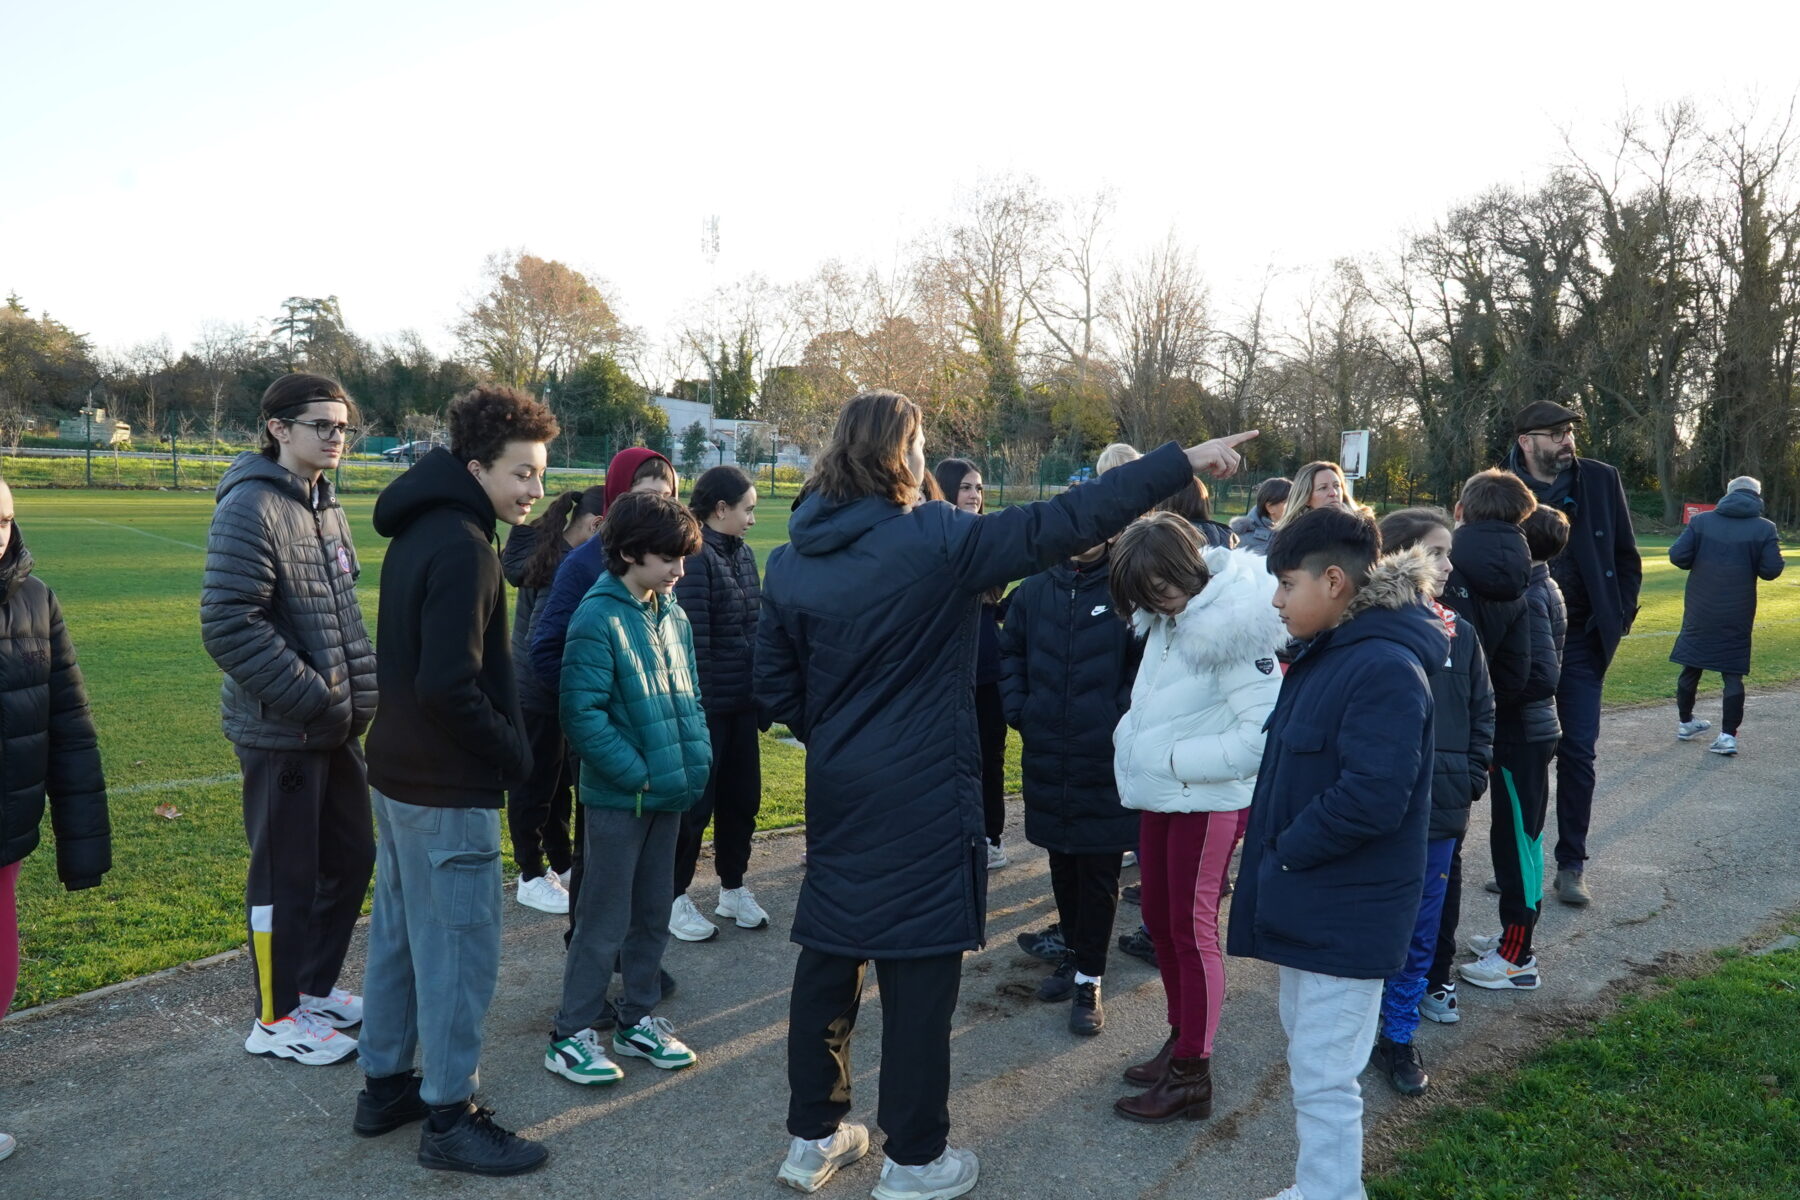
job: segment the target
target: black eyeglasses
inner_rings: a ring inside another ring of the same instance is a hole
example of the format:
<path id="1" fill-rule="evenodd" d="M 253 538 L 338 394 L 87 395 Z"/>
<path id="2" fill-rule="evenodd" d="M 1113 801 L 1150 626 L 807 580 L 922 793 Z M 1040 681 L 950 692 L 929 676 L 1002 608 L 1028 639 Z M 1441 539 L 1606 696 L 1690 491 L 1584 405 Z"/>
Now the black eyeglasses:
<path id="1" fill-rule="evenodd" d="M 360 434 L 360 429 L 356 426 L 319 419 L 304 420 L 293 418 L 282 418 L 287 424 L 306 426 L 313 430 L 321 443 L 330 443 L 336 436 L 340 436 L 347 442 L 356 440 Z"/>

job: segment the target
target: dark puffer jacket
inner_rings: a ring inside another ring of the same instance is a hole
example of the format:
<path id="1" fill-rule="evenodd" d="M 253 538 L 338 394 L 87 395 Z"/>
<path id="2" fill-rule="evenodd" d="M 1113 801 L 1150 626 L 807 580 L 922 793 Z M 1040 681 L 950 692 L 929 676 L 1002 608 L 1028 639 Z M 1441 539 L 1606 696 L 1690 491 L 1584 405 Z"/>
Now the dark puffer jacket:
<path id="1" fill-rule="evenodd" d="M 442 447 L 432 451 L 383 490 L 373 511 L 376 532 L 392 540 L 382 566 L 382 601 L 378 620 L 383 700 L 366 742 L 370 784 L 390 798 L 421 806 L 498 808 L 503 790 L 518 786 L 529 774 L 531 763 L 512 665 L 503 580 L 494 544 L 494 512 L 489 498 L 464 465 Z"/>
<path id="2" fill-rule="evenodd" d="M 524 572 L 538 545 L 539 531 L 528 523 L 512 527 L 501 553 L 502 576 L 516 589 L 511 642 L 515 677 L 522 710 L 543 714 L 558 713 L 560 701 L 558 692 L 542 683 L 529 658 L 530 637 L 536 615 L 549 590 L 548 586 L 541 588 L 523 586 Z M 565 541 L 559 563 L 569 552 Z"/>
<path id="3" fill-rule="evenodd" d="M 1725 496 L 1712 512 L 1695 515 L 1668 553 L 1672 564 L 1690 572 L 1686 585 L 1682 628 L 1669 659 L 1679 665 L 1738 675 L 1750 673 L 1752 632 L 1757 606 L 1757 579 L 1772 580 L 1781 574 L 1785 566 L 1775 525 L 1762 516 L 1763 502 L 1753 493 L 1741 489 Z"/>
<path id="4" fill-rule="evenodd" d="M 354 589 L 360 572 L 346 518 L 323 476 L 314 489 L 261 453 L 244 452 L 221 478 L 209 533 L 201 598 L 201 634 L 206 650 L 223 671 L 222 722 L 227 739 L 243 748 L 277 750 L 324 750 L 338 747 L 367 729 L 377 702 L 376 662 Z"/>
<path id="5" fill-rule="evenodd" d="M 1440 602 L 1473 626 L 1487 659 L 1488 671 L 1498 710 L 1503 711 L 1540 695 L 1528 695 L 1532 660 L 1530 615 L 1526 596 L 1531 570 L 1530 550 L 1523 533 L 1516 524 L 1493 520 L 1467 523 L 1455 529 L 1451 557 L 1453 568 Z"/>
<path id="6" fill-rule="evenodd" d="M 761 602 L 761 589 L 754 552 L 742 538 L 726 535 L 702 524 L 703 548 L 685 560 L 685 572 L 674 593 L 691 626 L 693 650 L 698 669 L 702 707 L 708 715 L 725 715 L 756 709 L 753 687 L 756 630 Z"/>
<path id="7" fill-rule="evenodd" d="M 1112 609 L 1108 555 L 1088 564 L 1065 562 L 1023 581 L 1011 595 L 1005 624 L 1000 634 L 1002 695 L 1007 723 L 1021 733 L 1026 838 L 1035 845 L 1064 854 L 1113 853 L 1136 848 L 1140 814 L 1121 805 L 1113 768 L 1113 731 L 1129 706 L 1142 645 Z"/>
<path id="8" fill-rule="evenodd" d="M 1473 629 L 1449 609 L 1441 609 L 1450 639 L 1448 656 L 1431 678 L 1434 712 L 1434 764 L 1429 839 L 1438 840 L 1462 836 L 1467 830 L 1471 805 L 1486 793 L 1496 727 L 1495 704 L 1484 655 Z"/>
<path id="9" fill-rule="evenodd" d="M 55 836 L 58 879 L 71 891 L 97 886 L 111 865 L 110 819 L 103 772 L 82 675 L 55 596 L 43 582 L 31 576 L 32 559 L 16 524 L 4 555 L 0 557 L 0 868 L 22 860 L 37 847 L 47 800 Z"/>
<path id="10" fill-rule="evenodd" d="M 924 957 L 972 949 L 984 940 L 987 874 L 973 680 L 981 593 L 1104 541 L 1193 477 L 1186 456 L 1172 443 L 1051 500 L 977 516 L 937 501 L 906 509 L 876 495 L 840 503 L 814 491 L 801 503 L 790 524 L 791 542 L 772 551 L 766 564 L 756 666 L 756 693 L 766 712 L 806 743 L 806 827 L 808 862 L 793 923 L 793 941 L 827 953 L 868 958 Z"/>
<path id="11" fill-rule="evenodd" d="M 1228 952 L 1306 971 L 1348 978 L 1385 978 L 1404 964 L 1423 889 L 1432 788 L 1433 700 L 1428 677 L 1440 669 L 1448 651 L 1442 622 L 1420 599 L 1432 569 L 1423 555 L 1407 552 L 1381 560 L 1352 602 L 1349 620 L 1307 642 L 1286 676 L 1270 718 L 1229 923 Z"/>
<path id="12" fill-rule="evenodd" d="M 1567 612 L 1559 586 L 1552 576 L 1547 563 L 1533 563 L 1527 595 L 1531 626 L 1532 662 L 1526 694 L 1531 698 L 1500 713 L 1496 733 L 1497 740 L 1515 743 L 1536 743 L 1559 741 L 1561 730 L 1554 693 L 1559 685 L 1567 624 Z"/>

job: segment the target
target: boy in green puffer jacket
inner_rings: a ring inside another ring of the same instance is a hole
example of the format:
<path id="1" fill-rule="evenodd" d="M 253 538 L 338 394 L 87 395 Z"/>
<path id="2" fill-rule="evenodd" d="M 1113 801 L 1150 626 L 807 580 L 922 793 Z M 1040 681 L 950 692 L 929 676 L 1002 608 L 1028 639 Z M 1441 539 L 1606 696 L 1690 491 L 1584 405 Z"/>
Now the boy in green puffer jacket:
<path id="1" fill-rule="evenodd" d="M 616 961 L 623 980 L 611 1053 L 642 1058 L 664 1070 L 690 1066 L 696 1055 L 675 1037 L 667 1019 L 650 1015 L 661 998 L 660 965 L 669 937 L 667 915 L 681 815 L 702 796 L 711 766 L 711 745 L 700 702 L 690 626 L 672 593 L 683 572 L 683 559 L 701 550 L 700 528 L 690 511 L 665 496 L 630 492 L 613 502 L 600 529 L 608 569 L 588 591 L 570 622 L 561 671 L 560 710 L 565 737 L 580 759 L 579 800 L 587 807 L 583 833 L 584 881 L 575 901 L 575 926 L 567 953 L 562 1001 L 544 1061 L 545 1069 L 581 1085 L 611 1084 L 623 1076 L 594 1031 Z"/>

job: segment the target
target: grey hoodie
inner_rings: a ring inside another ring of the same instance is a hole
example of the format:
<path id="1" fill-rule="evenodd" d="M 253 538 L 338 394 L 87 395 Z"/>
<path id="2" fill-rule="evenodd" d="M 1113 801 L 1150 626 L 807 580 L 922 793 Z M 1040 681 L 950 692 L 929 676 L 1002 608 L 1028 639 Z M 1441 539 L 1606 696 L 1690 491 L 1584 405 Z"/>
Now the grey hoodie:
<path id="1" fill-rule="evenodd" d="M 330 750 L 360 735 L 372 718 L 376 702 L 375 655 L 354 593 L 359 567 L 346 520 L 327 481 L 321 478 L 315 490 L 260 452 L 244 452 L 227 471 L 217 487 L 217 505 L 209 533 L 201 600 L 201 633 L 205 648 L 225 674 L 222 690 L 222 724 L 228 740 L 245 749 Z"/>

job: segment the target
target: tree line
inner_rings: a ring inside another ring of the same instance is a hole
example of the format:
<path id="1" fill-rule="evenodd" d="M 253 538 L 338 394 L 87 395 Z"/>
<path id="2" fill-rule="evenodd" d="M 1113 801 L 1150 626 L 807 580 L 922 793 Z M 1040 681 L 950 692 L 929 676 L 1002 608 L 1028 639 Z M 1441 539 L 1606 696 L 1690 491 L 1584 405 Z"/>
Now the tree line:
<path id="1" fill-rule="evenodd" d="M 159 433 L 253 426 L 260 389 L 285 369 L 323 369 L 346 382 L 372 428 L 404 437 L 429 433 L 449 396 L 481 377 L 545 394 L 572 435 L 671 446 L 672 436 L 652 393 L 713 402 L 718 416 L 769 420 L 788 439 L 816 449 L 846 396 L 869 387 L 897 388 L 928 412 L 932 445 L 1001 463 L 1012 480 L 1073 467 L 1116 438 L 1140 445 L 1258 426 L 1251 467 L 1272 474 L 1336 452 L 1341 430 L 1374 430 L 1368 495 L 1439 497 L 1505 452 L 1513 411 L 1551 398 L 1583 412 L 1582 452 L 1618 464 L 1631 490 L 1659 494 L 1662 519 L 1677 520 L 1682 500 L 1714 497 L 1733 474 L 1761 476 L 1773 515 L 1800 524 L 1800 399 L 1794 374 L 1800 341 L 1800 190 L 1796 189 L 1794 111 L 1710 117 L 1688 102 L 1623 116 L 1597 138 L 1565 137 L 1560 160 L 1531 185 L 1499 185 L 1457 204 L 1426 228 L 1398 231 L 1390 250 L 1338 259 L 1302 277 L 1268 275 L 1254 294 L 1217 300 L 1194 251 L 1174 235 L 1124 256 L 1115 252 L 1111 195 L 1059 200 L 1027 176 L 988 177 L 886 267 L 829 260 L 798 281 L 750 275 L 695 301 L 669 334 L 654 340 L 619 320 L 620 300 L 603 280 L 518 249 L 490 256 L 479 287 L 451 330 L 454 352 L 440 356 L 415 332 L 377 343 L 351 331 L 336 297 L 291 297 L 259 324 L 210 326 L 179 354 L 163 338 L 111 354 L 14 295 L 0 311 L 0 438 L 28 414 L 78 408 L 90 392 L 136 424 Z"/>

